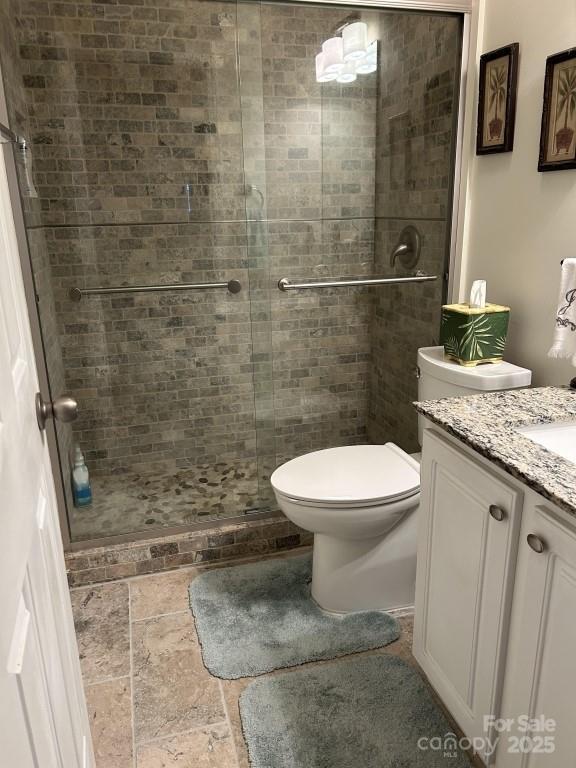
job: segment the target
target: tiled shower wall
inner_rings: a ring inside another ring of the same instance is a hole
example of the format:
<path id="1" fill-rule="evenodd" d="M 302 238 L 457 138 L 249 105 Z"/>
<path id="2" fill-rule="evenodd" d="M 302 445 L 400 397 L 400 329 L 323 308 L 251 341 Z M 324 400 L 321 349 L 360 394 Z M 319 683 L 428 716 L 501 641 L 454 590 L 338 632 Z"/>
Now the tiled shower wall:
<path id="1" fill-rule="evenodd" d="M 17 22 L 19 6 L 19 0 L 5 0 L 0 6 L 0 49 L 3 83 L 10 126 L 15 132 L 25 132 L 27 125 L 27 116 L 28 112 L 23 83 L 23 76 L 21 64 L 18 52 L 18 35 L 19 31 Z"/>
<path id="2" fill-rule="evenodd" d="M 371 332 L 372 354 L 370 398 L 369 437 L 371 442 L 393 441 L 409 452 L 418 450 L 416 413 L 411 404 L 417 397 L 416 357 L 418 348 L 438 344 L 440 314 L 449 247 L 452 173 L 460 66 L 460 18 L 429 15 L 394 14 L 386 17 L 381 26 L 381 64 L 379 70 L 378 129 L 376 174 L 375 267 L 378 273 L 391 273 L 390 255 L 404 226 L 412 223 L 422 236 L 421 258 L 417 268 L 439 277 L 434 283 L 393 286 L 375 293 L 373 320 Z M 406 274 L 398 262 L 395 273 Z"/>
<path id="3" fill-rule="evenodd" d="M 308 451 L 366 441 L 370 347 L 371 294 L 366 290 L 344 289 L 282 293 L 274 288 L 281 277 L 297 280 L 362 276 L 373 272 L 374 248 L 374 168 L 376 137 L 376 74 L 359 78 L 353 85 L 317 84 L 312 63 L 322 44 L 348 17 L 350 10 L 267 4 L 261 7 L 262 47 L 264 78 L 265 151 L 268 206 L 268 248 L 272 293 L 271 311 L 276 459 L 280 463 Z"/>
<path id="4" fill-rule="evenodd" d="M 154 6 L 67 2 L 22 4 L 23 43 L 20 50 L 26 70 L 39 193 L 41 197 L 68 386 L 82 405 L 75 431 L 94 473 L 174 469 L 187 463 L 255 457 L 255 445 L 248 292 L 233 297 L 225 292 L 169 293 L 85 298 L 74 304 L 67 294 L 71 287 L 240 279 L 247 288 L 241 128 L 236 66 L 234 6 L 224 3 L 158 3 Z"/>

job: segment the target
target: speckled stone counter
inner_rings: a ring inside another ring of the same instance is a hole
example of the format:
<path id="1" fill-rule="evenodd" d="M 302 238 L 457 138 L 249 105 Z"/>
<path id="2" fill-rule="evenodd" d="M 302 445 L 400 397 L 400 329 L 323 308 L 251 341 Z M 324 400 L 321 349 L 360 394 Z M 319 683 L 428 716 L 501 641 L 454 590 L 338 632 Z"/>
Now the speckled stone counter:
<path id="1" fill-rule="evenodd" d="M 576 393 L 565 388 L 545 387 L 490 393 L 468 397 L 449 398 L 415 403 L 417 410 L 426 417 L 494 463 L 509 474 L 525 483 L 531 488 L 569 513 L 576 516 L 576 465 L 539 445 L 517 431 L 521 427 L 528 425 L 576 421 Z"/>

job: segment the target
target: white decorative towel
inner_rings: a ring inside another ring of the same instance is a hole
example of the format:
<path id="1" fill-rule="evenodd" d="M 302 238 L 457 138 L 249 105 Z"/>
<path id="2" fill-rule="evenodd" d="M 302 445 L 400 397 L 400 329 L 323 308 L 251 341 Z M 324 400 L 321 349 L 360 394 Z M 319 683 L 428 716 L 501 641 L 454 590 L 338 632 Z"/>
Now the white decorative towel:
<path id="1" fill-rule="evenodd" d="M 576 258 L 567 258 L 562 262 L 560 293 L 558 307 L 556 315 L 556 326 L 552 346 L 548 353 L 548 357 L 559 358 L 571 358 L 574 365 L 576 365 Z"/>

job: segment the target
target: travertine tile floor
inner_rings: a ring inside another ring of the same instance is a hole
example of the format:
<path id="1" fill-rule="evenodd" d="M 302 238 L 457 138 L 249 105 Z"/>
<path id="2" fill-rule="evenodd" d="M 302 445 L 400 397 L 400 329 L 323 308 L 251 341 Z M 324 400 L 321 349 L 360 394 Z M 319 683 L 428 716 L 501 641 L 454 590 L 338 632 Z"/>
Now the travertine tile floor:
<path id="1" fill-rule="evenodd" d="M 179 570 L 134 578 L 107 584 L 73 589 L 71 593 L 81 661 L 96 756 L 96 768 L 248 768 L 249 763 L 239 718 L 238 697 L 250 680 L 222 681 L 210 675 L 203 665 L 193 618 L 188 606 L 188 585 L 201 569 L 189 566 Z M 403 632 L 399 640 L 383 649 L 367 652 L 397 654 L 411 662 L 412 620 L 407 616 L 401 620 Z"/>

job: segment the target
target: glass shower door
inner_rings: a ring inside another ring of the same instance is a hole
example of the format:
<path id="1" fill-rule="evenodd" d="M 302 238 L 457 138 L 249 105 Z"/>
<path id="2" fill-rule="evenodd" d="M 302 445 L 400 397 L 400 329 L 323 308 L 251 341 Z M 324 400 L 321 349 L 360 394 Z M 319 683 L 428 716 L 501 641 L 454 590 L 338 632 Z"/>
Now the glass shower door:
<path id="1" fill-rule="evenodd" d="M 417 348 L 437 343 L 448 258 L 462 31 L 462 19 L 455 14 L 424 13 L 291 3 L 260 4 L 260 38 L 263 68 L 264 145 L 272 341 L 273 431 L 277 464 L 311 451 L 358 443 L 395 441 L 406 450 L 417 451 L 417 419 L 412 404 L 417 394 L 415 370 Z M 406 225 L 417 227 L 423 244 L 417 269 L 439 277 L 433 282 L 374 287 L 320 288 L 282 292 L 276 286 L 281 278 L 299 282 L 377 277 L 405 277 L 415 272 L 391 263 L 391 254 Z M 376 64 L 327 82 L 317 77 L 316 57 L 325 41 L 342 36 L 348 25 L 359 21 L 366 25 L 368 44 L 377 49 Z"/>
<path id="2" fill-rule="evenodd" d="M 301 4 L 261 4 L 261 18 L 265 89 L 264 94 L 268 219 L 268 248 L 271 272 L 273 380 L 277 464 L 313 450 L 366 441 L 368 399 L 372 294 L 366 289 L 326 289 L 280 292 L 276 285 L 281 278 L 296 281 L 372 276 L 374 255 L 374 187 L 377 79 L 375 74 L 358 75 L 354 83 L 317 82 L 315 61 L 324 41 L 339 35 L 346 24 L 361 19 L 372 25 L 380 13 L 333 6 L 312 6 Z"/>
<path id="3" fill-rule="evenodd" d="M 52 395 L 67 391 L 79 401 L 80 415 L 74 425 L 57 425 L 71 540 L 87 542 L 180 530 L 275 508 L 269 478 L 276 465 L 308 451 L 348 444 L 394 440 L 411 451 L 416 447 L 415 380 L 412 375 L 417 347 L 435 342 L 444 283 L 378 288 L 328 288 L 282 293 L 277 281 L 407 274 L 388 260 L 402 227 L 412 223 L 422 234 L 421 270 L 442 275 L 447 260 L 462 19 L 454 15 L 287 3 L 150 0 L 145 7 L 102 5 L 103 19 L 51 15 L 50 31 L 60 45 L 27 44 L 26 31 L 40 23 L 35 5 L 22 6 L 20 53 L 26 102 L 13 116 L 29 115 L 17 128 L 33 146 L 35 192 L 23 184 L 29 239 Z M 318 82 L 315 59 L 324 42 L 361 20 L 378 49 L 377 64 L 345 82 Z M 82 450 L 92 477 L 93 502 L 87 508 L 74 506 L 70 474 L 75 445 Z M 133 290 L 171 285 L 172 290 Z"/>
<path id="4" fill-rule="evenodd" d="M 243 110 L 238 69 L 239 22 L 236 3 L 193 0 L 185 6 L 156 1 L 146 7 L 130 6 L 120 18 L 107 5 L 98 32 L 78 39 L 73 30 L 84 22 L 54 15 L 52 22 L 63 48 L 57 60 L 47 62 L 40 47 L 21 50 L 40 90 L 28 89 L 35 117 L 27 127 L 33 144 L 38 198 L 27 200 L 29 238 L 53 395 L 68 390 L 79 402 L 79 419 L 72 425 L 57 425 L 71 541 L 93 541 L 120 535 L 151 534 L 249 513 L 265 506 L 260 491 L 258 456 L 263 457 L 264 443 L 257 441 L 257 427 L 270 418 L 270 396 L 256 383 L 255 368 L 264 365 L 258 323 L 264 285 L 257 271 L 267 245 L 247 222 L 247 206 L 263 207 L 260 181 L 247 188 L 244 167 Z M 70 472 L 75 446 L 80 446 L 90 472 L 93 498 L 89 506 L 74 505 Z M 33 7 L 22 9 L 22 27 L 36 22 Z M 33 108 L 41 101 L 48 109 Z"/>

